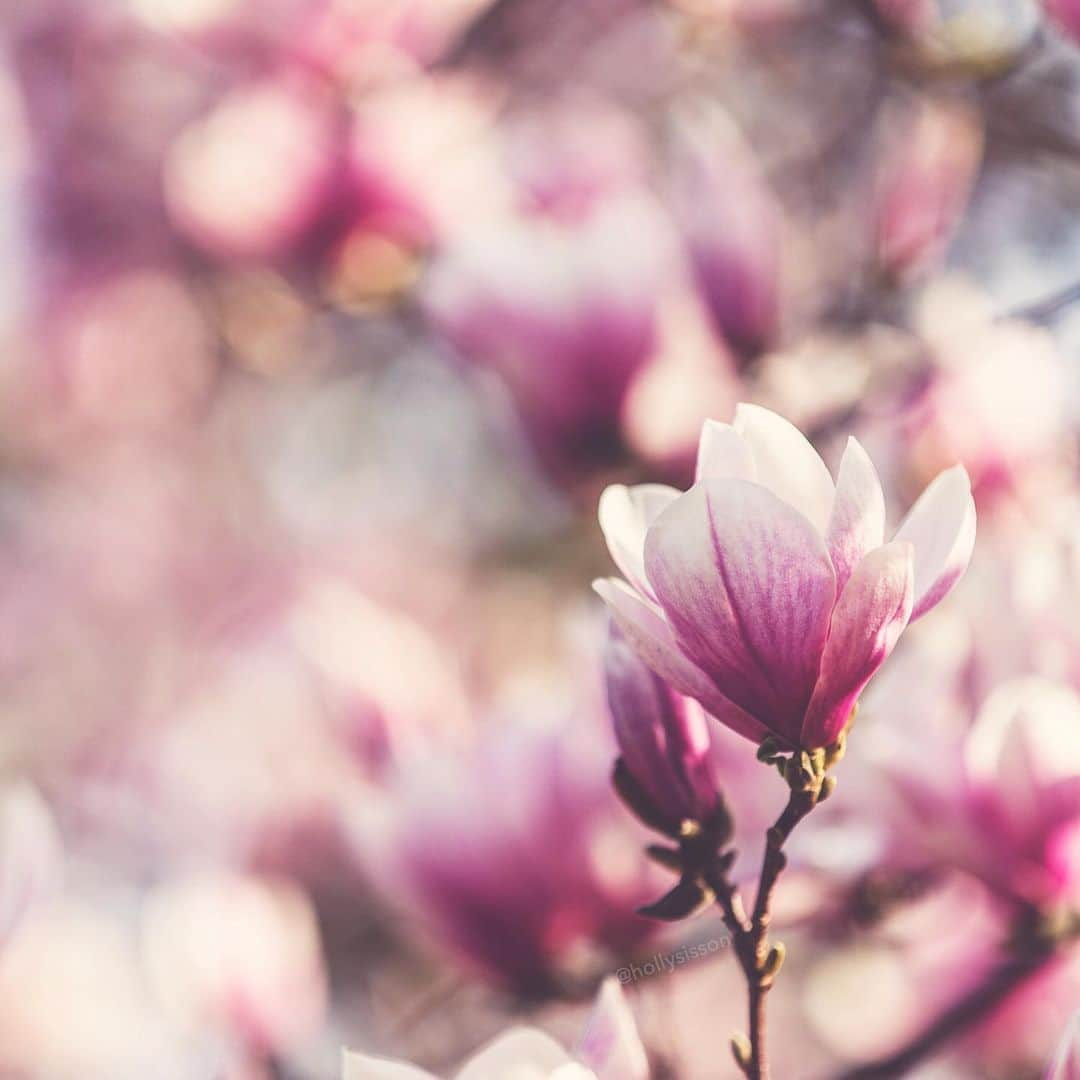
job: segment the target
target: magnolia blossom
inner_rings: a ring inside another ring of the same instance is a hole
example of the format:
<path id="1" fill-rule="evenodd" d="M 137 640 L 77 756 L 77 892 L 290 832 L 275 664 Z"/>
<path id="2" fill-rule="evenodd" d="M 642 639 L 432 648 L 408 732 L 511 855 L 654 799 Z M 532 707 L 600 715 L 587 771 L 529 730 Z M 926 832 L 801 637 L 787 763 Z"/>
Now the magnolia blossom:
<path id="1" fill-rule="evenodd" d="M 306 896 L 286 879 L 260 878 L 227 871 L 197 875 L 156 889 L 144 907 L 141 945 L 149 979 L 166 1011 L 182 1025 L 207 1027 L 232 1033 L 256 1053 L 284 1052 L 317 1029 L 326 1005 L 327 985 L 315 914 Z"/>
<path id="2" fill-rule="evenodd" d="M 621 412 L 635 378 L 643 370 L 656 350 L 658 301 L 671 260 L 665 221 L 652 201 L 634 192 L 601 199 L 582 220 L 570 222 L 520 215 L 479 227 L 444 254 L 431 270 L 426 289 L 426 305 L 437 327 L 471 363 L 494 371 L 509 392 L 524 429 L 542 461 L 556 477 L 573 476 L 579 467 L 618 458 Z"/>
<path id="3" fill-rule="evenodd" d="M 776 336 L 780 313 L 780 212 L 741 133 L 725 118 L 716 118 L 683 127 L 673 163 L 672 199 L 698 287 L 716 327 L 737 353 L 752 356 L 768 346 Z"/>
<path id="4" fill-rule="evenodd" d="M 906 766 L 894 725 L 876 725 L 866 745 L 888 783 L 881 790 L 892 793 L 896 802 L 879 810 L 889 819 L 909 860 L 956 865 L 983 879 L 995 892 L 1041 904 L 1080 896 L 1080 697 L 1072 688 L 1044 678 L 1028 676 L 1003 682 L 983 703 L 968 731 L 958 734 L 937 723 L 913 717 L 904 735 L 906 745 L 914 736 L 935 760 L 934 770 L 913 770 Z"/>
<path id="5" fill-rule="evenodd" d="M 1080 1080 L 1080 1010 L 1073 1017 L 1067 1028 L 1057 1054 L 1048 1075 L 1047 1080 Z"/>
<path id="6" fill-rule="evenodd" d="M 380 817 L 358 821 L 359 840 L 377 886 L 398 906 L 413 911 L 419 925 L 474 972 L 518 992 L 548 994 L 564 975 L 609 962 L 651 934 L 654 924 L 633 912 L 654 893 L 657 880 L 637 855 L 641 840 L 610 789 L 611 747 L 599 707 L 563 717 L 532 720 L 515 713 L 500 715 L 476 744 L 458 748 L 433 744 L 428 758 L 412 757 L 395 782 L 388 778 Z"/>
<path id="7" fill-rule="evenodd" d="M 790 423 L 764 408 L 738 405 L 733 425 L 707 421 L 700 442 L 696 483 L 685 494 L 661 485 L 612 486 L 600 497 L 600 522 L 614 559 L 628 580 L 608 579 L 594 583 L 626 637 L 645 662 L 679 692 L 695 698 L 721 722 L 754 741 L 772 734 L 788 747 L 815 748 L 831 744 L 846 727 L 859 693 L 892 650 L 905 627 L 940 602 L 966 569 L 975 539 L 975 512 L 968 476 L 961 466 L 944 471 L 922 494 L 889 544 L 884 543 L 885 507 L 880 483 L 871 461 L 857 441 L 849 438 L 836 483 L 812 445 Z"/>
<path id="8" fill-rule="evenodd" d="M 608 978 L 602 986 L 576 1052 L 572 1055 L 545 1033 L 533 1028 L 514 1028 L 498 1037 L 468 1061 L 454 1076 L 456 1080 L 645 1080 L 649 1075 L 648 1061 L 625 997 L 616 980 Z M 434 1074 L 411 1065 L 345 1051 L 343 1080 L 437 1080 Z"/>
<path id="9" fill-rule="evenodd" d="M 981 160 L 982 134 L 975 117 L 963 108 L 928 101 L 888 114 L 884 132 L 885 144 L 877 182 L 874 203 L 878 261 L 888 271 L 902 277 L 940 259 L 965 208 Z"/>

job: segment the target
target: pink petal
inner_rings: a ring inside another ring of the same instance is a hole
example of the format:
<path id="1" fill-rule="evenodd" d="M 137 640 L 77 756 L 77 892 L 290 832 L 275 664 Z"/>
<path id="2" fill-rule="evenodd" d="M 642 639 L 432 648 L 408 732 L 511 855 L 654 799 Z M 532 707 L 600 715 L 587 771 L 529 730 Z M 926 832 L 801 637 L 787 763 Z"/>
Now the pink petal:
<path id="1" fill-rule="evenodd" d="M 681 493 L 674 488 L 657 484 L 646 484 L 633 486 L 611 485 L 604 490 L 600 497 L 598 511 L 599 523 L 613 560 L 629 582 L 647 595 L 652 593 L 644 571 L 643 552 L 646 531 L 655 519 Z"/>
<path id="2" fill-rule="evenodd" d="M 762 407 L 743 403 L 737 406 L 734 419 L 734 427 L 751 449 L 756 467 L 757 481 L 800 512 L 824 535 L 832 508 L 835 489 L 831 475 L 816 450 L 797 428 L 779 415 Z"/>
<path id="3" fill-rule="evenodd" d="M 711 678 L 721 693 L 775 732 L 796 741 L 817 675 L 835 597 L 835 575 L 821 535 L 803 515 L 762 486 L 739 480 L 724 479 L 699 483 L 662 513 L 646 536 L 645 568 L 663 609 L 688 657 Z"/>
<path id="4" fill-rule="evenodd" d="M 757 480 L 757 473 L 750 447 L 732 425 L 706 419 L 699 439 L 696 473 L 696 481 L 711 478 L 730 477 L 753 481 Z"/>
<path id="5" fill-rule="evenodd" d="M 967 568 L 974 545 L 976 529 L 976 513 L 966 469 L 958 465 L 939 474 L 924 491 L 909 512 L 894 539 L 911 541 L 915 549 L 915 600 L 911 620 L 917 619 L 933 608 L 948 594 Z"/>
<path id="6" fill-rule="evenodd" d="M 911 545 L 903 541 L 895 541 L 870 552 L 856 567 L 836 606 L 818 680 L 802 732 L 802 746 L 809 748 L 829 745 L 837 738 L 845 726 L 857 698 L 871 677 L 890 654 L 909 620 L 913 598 L 913 554 Z"/>
<path id="7" fill-rule="evenodd" d="M 625 995 L 615 978 L 609 977 L 603 982 L 581 1040 L 578 1055 L 583 1063 L 594 1071 L 599 1080 L 648 1080 L 649 1072 L 648 1059 Z"/>
<path id="8" fill-rule="evenodd" d="M 651 797 L 655 805 L 676 822 L 688 817 L 701 819 L 711 813 L 716 804 L 717 786 L 712 771 L 712 747 L 707 719 L 698 704 L 673 691 L 637 654 L 617 628 L 612 628 L 604 655 L 605 678 L 609 710 L 619 752 L 629 772 Z"/>
<path id="9" fill-rule="evenodd" d="M 835 498 L 826 533 L 827 543 L 837 577 L 838 594 L 842 592 L 854 568 L 869 551 L 881 546 L 884 540 L 885 514 L 884 496 L 876 470 L 867 453 L 854 437 L 848 440 L 839 470 Z"/>
<path id="10" fill-rule="evenodd" d="M 636 593 L 620 580 L 610 578 L 593 581 L 593 588 L 606 603 L 618 627 L 639 657 L 658 675 L 665 680 L 677 691 L 700 702 L 709 713 L 726 726 L 755 741 L 760 741 L 766 732 L 762 725 L 723 695 L 709 677 L 686 656 L 676 641 L 671 627 L 660 609 Z"/>
<path id="11" fill-rule="evenodd" d="M 1074 1013 L 1068 1025 L 1054 1061 L 1047 1076 L 1047 1080 L 1080 1080 L 1080 1011 Z"/>

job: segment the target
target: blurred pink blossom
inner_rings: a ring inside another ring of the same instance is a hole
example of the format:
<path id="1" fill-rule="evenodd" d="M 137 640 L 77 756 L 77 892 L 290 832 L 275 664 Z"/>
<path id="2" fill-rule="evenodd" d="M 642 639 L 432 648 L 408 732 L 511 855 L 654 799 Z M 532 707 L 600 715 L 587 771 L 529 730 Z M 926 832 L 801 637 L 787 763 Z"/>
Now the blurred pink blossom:
<path id="1" fill-rule="evenodd" d="M 0 797 L 0 952 L 33 907 L 48 898 L 58 887 L 61 874 L 61 844 L 59 834 L 49 809 L 39 794 L 28 784 L 23 782 L 6 790 Z"/>
<path id="2" fill-rule="evenodd" d="M 513 1077 L 523 1080 L 647 1080 L 650 1073 L 647 1057 L 626 999 L 617 982 L 610 978 L 602 985 L 576 1052 L 571 1055 L 553 1039 L 538 1029 L 514 1028 L 498 1037 L 472 1057 L 454 1075 L 454 1080 L 490 1080 Z M 343 1080 L 438 1080 L 433 1074 L 413 1066 L 345 1051 Z"/>
<path id="3" fill-rule="evenodd" d="M 682 229 L 701 295 L 717 329 L 738 356 L 753 357 L 774 342 L 780 325 L 780 211 L 743 137 L 725 116 L 685 124 L 675 144 L 672 166 L 673 205 Z"/>
<path id="4" fill-rule="evenodd" d="M 1049 331 L 1016 319 L 996 319 L 987 299 L 963 279 L 949 278 L 937 281 L 920 300 L 916 324 L 931 353 L 933 369 L 925 389 L 912 404 L 908 420 L 913 437 L 912 462 L 928 476 L 947 462 L 958 460 L 969 470 L 979 504 L 992 505 L 995 495 L 1029 493 L 1033 501 L 1039 497 L 1039 479 L 1053 478 L 1053 467 L 1062 468 L 1066 432 L 1066 384 L 1064 363 Z M 1007 425 L 1000 421 L 1005 412 L 1012 418 Z"/>
<path id="5" fill-rule="evenodd" d="M 522 423 L 540 457 L 556 476 L 582 466 L 618 459 L 621 441 L 620 414 L 632 381 L 651 357 L 657 341 L 657 296 L 671 262 L 668 230 L 654 202 L 642 196 L 626 194 L 602 200 L 583 220 L 570 223 L 547 217 L 519 217 L 498 221 L 459 240 L 432 269 L 425 302 L 437 324 L 466 360 L 495 372 L 508 389 Z"/>
<path id="6" fill-rule="evenodd" d="M 332 103 L 315 87 L 268 81 L 237 88 L 222 98 L 208 113 L 184 130 L 174 142 L 164 162 L 165 201 L 175 225 L 204 249 L 228 259 L 278 257 L 311 235 L 331 206 L 336 184 L 341 183 L 344 158 L 343 121 L 336 121 Z"/>
<path id="7" fill-rule="evenodd" d="M 1038 904 L 1067 901 L 1080 894 L 1080 850 L 1074 840 L 1080 816 L 1080 699 L 1073 689 L 1043 678 L 1028 676 L 1004 682 L 990 694 L 967 732 L 942 723 L 939 714 L 911 719 L 903 741 L 915 736 L 935 763 L 935 769 L 913 769 L 907 762 L 897 732 L 879 716 L 866 745 L 896 795 L 892 807 L 881 806 L 911 857 L 928 865 L 943 864 L 967 870 L 1006 897 L 1017 897 Z"/>
<path id="8" fill-rule="evenodd" d="M 142 921 L 142 948 L 151 980 L 166 1009 L 182 1023 L 197 1031 L 211 1029 L 226 1032 L 255 1054 L 284 1053 L 315 1032 L 326 1008 L 327 986 L 315 914 L 304 894 L 288 881 L 252 877 L 230 872 L 210 872 L 160 886 L 146 899 Z"/>
<path id="9" fill-rule="evenodd" d="M 434 937 L 485 976 L 525 994 L 549 993 L 566 976 L 572 977 L 635 945 L 651 933 L 655 925 L 633 913 L 656 881 L 638 856 L 640 837 L 612 793 L 609 780 L 613 748 L 601 709 L 590 704 L 560 720 L 492 717 L 493 726 L 470 746 L 454 750 L 433 748 L 427 759 L 415 758 L 387 790 L 384 814 L 364 824 L 363 841 L 375 886 L 416 915 Z"/>
<path id="10" fill-rule="evenodd" d="M 965 108 L 955 103 L 926 100 L 888 113 L 883 128 L 884 150 L 878 173 L 875 206 L 878 263 L 889 273 L 902 278 L 940 259 L 966 205 L 981 159 L 982 141 L 977 119 Z"/>

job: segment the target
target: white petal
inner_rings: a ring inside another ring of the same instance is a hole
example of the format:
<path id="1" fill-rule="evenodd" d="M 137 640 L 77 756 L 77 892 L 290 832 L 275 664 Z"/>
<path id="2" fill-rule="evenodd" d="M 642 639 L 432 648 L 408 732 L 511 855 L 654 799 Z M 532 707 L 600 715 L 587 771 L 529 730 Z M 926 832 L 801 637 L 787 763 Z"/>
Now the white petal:
<path id="1" fill-rule="evenodd" d="M 614 977 L 609 977 L 603 983 L 581 1040 L 579 1056 L 583 1062 L 594 1070 L 599 1080 L 648 1080 L 649 1072 L 648 1059 L 625 995 Z"/>
<path id="2" fill-rule="evenodd" d="M 713 420 L 705 420 L 699 441 L 696 472 L 696 481 L 704 478 L 729 477 L 755 481 L 758 475 L 750 448 L 733 426 Z"/>
<path id="3" fill-rule="evenodd" d="M 757 472 L 757 481 L 799 511 L 824 535 L 832 508 L 835 490 L 832 477 L 817 451 L 796 427 L 776 413 L 762 407 L 744 403 L 737 406 L 733 425 L 751 449 Z"/>
<path id="4" fill-rule="evenodd" d="M 885 502 L 879 478 L 872 462 L 860 443 L 852 436 L 848 441 L 839 470 L 835 498 L 826 533 L 827 544 L 837 577 L 837 596 L 841 595 L 844 587 L 854 568 L 868 552 L 884 544 Z"/>
<path id="5" fill-rule="evenodd" d="M 948 593 L 966 570 L 974 546 L 976 527 L 976 514 L 968 475 L 962 466 L 958 465 L 939 474 L 918 499 L 897 531 L 895 539 L 911 541 L 915 550 L 915 600 L 911 621 L 916 620 L 939 603 Z"/>
<path id="6" fill-rule="evenodd" d="M 439 1080 L 433 1074 L 408 1064 L 370 1056 L 345 1050 L 343 1054 L 343 1080 Z"/>
<path id="7" fill-rule="evenodd" d="M 598 508 L 599 523 L 614 562 L 632 585 L 650 596 L 651 592 L 644 570 L 643 553 L 645 536 L 648 528 L 656 518 L 680 493 L 674 488 L 657 484 L 645 484 L 632 487 L 613 485 L 606 488 L 601 495 Z"/>
<path id="8" fill-rule="evenodd" d="M 1047 1076 L 1047 1080 L 1078 1080 L 1080 1076 L 1080 1009 L 1073 1015 L 1067 1027 L 1053 1064 Z"/>
<path id="9" fill-rule="evenodd" d="M 518 1027 L 499 1036 L 470 1060 L 457 1075 L 458 1080 L 547 1080 L 553 1072 L 561 1067 L 573 1064 L 573 1059 L 554 1039 L 538 1029 Z"/>

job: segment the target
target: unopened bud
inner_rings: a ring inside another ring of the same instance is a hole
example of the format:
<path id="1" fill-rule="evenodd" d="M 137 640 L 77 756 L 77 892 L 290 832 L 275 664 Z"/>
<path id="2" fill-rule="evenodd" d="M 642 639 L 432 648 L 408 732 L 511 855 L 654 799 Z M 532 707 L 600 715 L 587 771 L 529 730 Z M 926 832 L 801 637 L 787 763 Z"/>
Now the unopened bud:
<path id="1" fill-rule="evenodd" d="M 735 1062 L 744 1073 L 750 1066 L 753 1054 L 751 1044 L 745 1035 L 741 1033 L 734 1033 L 731 1038 L 730 1043 L 731 1049 Z"/>
<path id="2" fill-rule="evenodd" d="M 768 979 L 774 979 L 779 972 L 783 964 L 786 954 L 786 949 L 782 942 L 777 942 L 770 950 L 766 958 L 761 971 L 762 976 Z"/>

